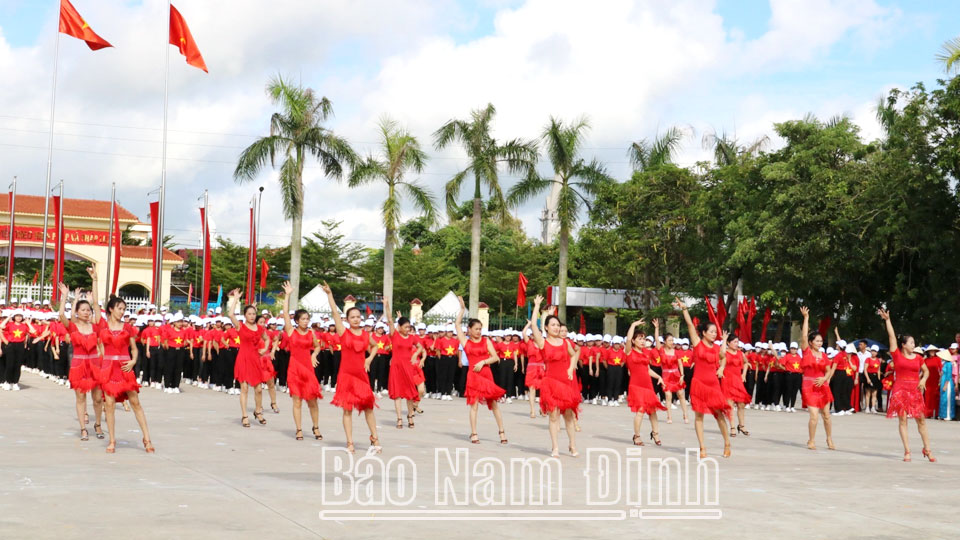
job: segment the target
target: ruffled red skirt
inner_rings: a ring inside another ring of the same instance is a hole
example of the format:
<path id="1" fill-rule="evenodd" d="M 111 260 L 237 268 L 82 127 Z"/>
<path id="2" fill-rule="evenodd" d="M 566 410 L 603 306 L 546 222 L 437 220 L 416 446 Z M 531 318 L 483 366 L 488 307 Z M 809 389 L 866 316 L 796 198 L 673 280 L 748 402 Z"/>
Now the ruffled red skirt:
<path id="1" fill-rule="evenodd" d="M 249 385 L 256 385 L 264 382 L 263 375 L 261 368 L 261 357 L 256 351 L 244 347 L 238 349 L 234 366 L 234 379 L 240 383 L 246 383 Z"/>
<path id="2" fill-rule="evenodd" d="M 662 376 L 664 383 L 664 391 L 667 392 L 676 393 L 685 388 L 685 382 L 680 374 L 679 369 L 663 369 Z"/>
<path id="3" fill-rule="evenodd" d="M 558 410 L 562 414 L 569 410 L 572 411 L 578 418 L 579 412 L 579 406 L 582 400 L 582 397 L 576 380 L 562 380 L 548 376 L 544 376 L 540 382 L 540 409 L 544 414 L 548 414 L 554 410 Z"/>
<path id="4" fill-rule="evenodd" d="M 72 365 L 68 373 L 68 378 L 71 389 L 77 390 L 84 393 L 89 392 L 99 386 L 101 358 L 98 356 L 92 359 L 82 358 L 77 358 L 76 356 L 72 359 L 76 361 L 76 365 Z"/>
<path id="5" fill-rule="evenodd" d="M 524 380 L 524 384 L 529 388 L 538 388 L 541 386 L 542 380 L 545 374 L 545 366 L 542 364 L 529 364 L 528 363 Z"/>
<path id="6" fill-rule="evenodd" d="M 405 362 L 397 358 L 391 359 L 388 381 L 388 394 L 390 399 L 398 399 L 419 400 L 419 394 L 415 380 L 416 371 L 420 366 L 415 366 L 408 360 Z"/>
<path id="7" fill-rule="evenodd" d="M 419 365 L 411 365 L 412 370 L 412 380 L 414 385 L 425 384 L 425 377 L 424 373 L 422 369 Z"/>
<path id="8" fill-rule="evenodd" d="M 467 379 L 465 387 L 464 396 L 468 405 L 472 405 L 479 402 L 484 402 L 489 409 L 491 409 L 496 400 L 505 395 L 506 391 L 495 383 L 489 366 L 485 365 L 479 373 L 474 371 L 473 367 L 468 368 Z"/>
<path id="9" fill-rule="evenodd" d="M 306 366 L 299 362 L 293 359 L 288 366 L 287 379 L 287 383 L 290 395 L 305 400 L 322 399 L 322 395 L 321 388 L 315 374 L 315 370 L 309 365 Z"/>
<path id="10" fill-rule="evenodd" d="M 127 392 L 135 392 L 139 393 L 140 385 L 137 381 L 135 372 L 133 370 L 125 372 L 121 370 L 121 365 L 128 360 L 121 361 L 115 360 L 104 360 L 100 374 L 100 386 L 105 394 L 112 397 L 118 402 L 122 402 L 128 399 Z"/>
<path id="11" fill-rule="evenodd" d="M 271 381 L 275 379 L 277 374 L 274 367 L 272 359 L 269 355 L 262 355 L 260 359 L 260 369 L 262 382 Z"/>
<path id="12" fill-rule="evenodd" d="M 370 386 L 369 379 L 365 377 L 361 378 L 351 373 L 344 372 L 341 365 L 341 371 L 338 375 L 336 390 L 333 398 L 331 404 L 347 411 L 351 411 L 355 410 L 359 412 L 374 408 L 376 405 L 376 399 Z"/>
<path id="13" fill-rule="evenodd" d="M 752 398 L 746 391 L 745 387 L 741 378 L 739 370 L 729 374 L 725 373 L 723 378 L 720 381 L 721 389 L 726 399 L 736 403 L 751 403 Z"/>
<path id="14" fill-rule="evenodd" d="M 814 378 L 804 377 L 802 382 L 801 393 L 803 401 L 803 405 L 808 408 L 812 407 L 820 409 L 826 408 L 835 400 L 827 382 L 818 387 L 814 385 Z"/>
<path id="15" fill-rule="evenodd" d="M 640 384 L 632 384 L 628 386 L 627 403 L 633 413 L 640 412 L 646 414 L 654 414 L 659 410 L 666 410 L 666 408 L 660 401 L 652 386 L 647 386 Z M 639 375 L 644 377 L 644 374 Z"/>
<path id="16" fill-rule="evenodd" d="M 691 382 L 690 395 L 689 395 L 691 406 L 695 412 L 703 414 L 711 414 L 716 417 L 721 414 L 731 415 L 731 409 L 722 390 L 718 379 L 706 380 L 702 378 L 697 378 L 696 373 Z"/>
<path id="17" fill-rule="evenodd" d="M 898 417 L 900 414 L 904 414 L 908 417 L 917 418 L 923 418 L 925 415 L 925 405 L 923 395 L 917 387 L 919 380 L 895 380 L 889 395 L 887 413 L 888 418 Z"/>

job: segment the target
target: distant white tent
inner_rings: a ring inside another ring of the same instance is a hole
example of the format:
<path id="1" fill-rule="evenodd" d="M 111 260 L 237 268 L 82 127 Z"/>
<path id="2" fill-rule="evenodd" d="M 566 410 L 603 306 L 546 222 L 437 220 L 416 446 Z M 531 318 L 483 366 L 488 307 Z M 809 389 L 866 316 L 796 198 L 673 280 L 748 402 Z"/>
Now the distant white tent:
<path id="1" fill-rule="evenodd" d="M 453 319 L 458 314 L 460 307 L 459 301 L 457 297 L 452 291 L 448 291 L 448 293 L 437 303 L 427 311 L 424 315 L 425 318 L 432 318 L 432 319 L 445 317 Z"/>
<path id="2" fill-rule="evenodd" d="M 308 293 L 300 299 L 300 307 L 314 313 L 332 313 L 326 292 L 324 292 L 321 285 L 317 285 Z M 338 312 L 342 313 L 338 306 Z"/>

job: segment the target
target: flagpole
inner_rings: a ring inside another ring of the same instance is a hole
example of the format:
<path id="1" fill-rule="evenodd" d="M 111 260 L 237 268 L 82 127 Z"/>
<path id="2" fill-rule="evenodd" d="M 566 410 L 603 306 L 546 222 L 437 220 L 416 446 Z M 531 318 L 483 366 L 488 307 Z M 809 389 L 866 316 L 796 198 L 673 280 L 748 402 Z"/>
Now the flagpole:
<path id="1" fill-rule="evenodd" d="M 47 243 L 49 203 L 51 189 L 52 159 L 54 132 L 56 87 L 57 81 L 59 49 L 59 37 L 60 33 L 58 24 L 56 31 L 55 44 L 55 55 L 52 84 L 52 89 L 50 111 L 50 121 L 48 143 L 48 155 L 46 172 L 45 187 L 42 248 L 41 251 L 41 284 L 45 279 L 45 270 Z M 43 293 L 43 289 L 41 285 L 41 291 L 39 295 L 42 301 Z"/>
<path id="2" fill-rule="evenodd" d="M 208 233 L 208 191 L 205 190 L 203 196 L 203 220 L 202 235 L 201 239 L 203 255 L 201 273 L 201 288 L 199 292 L 199 299 L 202 304 L 205 298 L 209 299 L 209 284 L 206 278 L 206 269 L 208 257 L 210 256 L 208 243 L 206 241 Z M 201 305 L 199 311 L 201 316 L 205 316 L 209 305 Z"/>
<path id="3" fill-rule="evenodd" d="M 64 213 L 65 208 L 64 199 L 64 183 L 62 178 L 59 183 L 59 207 L 57 229 L 57 240 L 53 247 L 57 250 L 55 258 L 60 261 L 56 268 L 57 274 L 56 279 L 56 283 L 52 284 L 51 299 L 58 294 L 59 288 L 59 283 L 62 278 L 65 261 L 63 255 L 63 245 L 64 241 L 63 234 Z M 43 285 L 41 281 L 41 288 L 39 296 L 43 297 Z M 67 300 L 62 298 L 58 298 L 59 303 Z"/>
<path id="4" fill-rule="evenodd" d="M 257 204 L 256 219 L 256 240 L 257 247 L 259 250 L 260 223 L 262 196 L 265 187 L 260 186 Z M 261 288 L 258 283 L 258 294 L 257 303 L 262 303 L 262 286 Z M 263 280 L 262 275 L 263 272 L 261 267 L 260 271 L 261 273 L 261 284 Z M 256 260 L 254 264 L 256 265 Z"/>
<path id="5" fill-rule="evenodd" d="M 6 285 L 5 298 L 8 303 L 12 297 L 11 295 L 12 287 L 12 277 L 15 245 L 14 234 L 14 222 L 16 195 L 17 176 L 14 176 L 10 187 L 12 194 L 9 211 L 9 233 L 7 271 L 6 274 Z"/>
<path id="6" fill-rule="evenodd" d="M 158 305 L 162 305 L 162 278 L 165 201 L 167 138 L 168 108 L 169 68 L 169 32 L 170 0 L 168 0 L 167 18 L 168 22 L 167 37 L 165 44 L 165 67 L 163 111 L 162 156 L 161 182 L 159 199 L 157 244 L 154 248 L 156 253 L 157 269 L 154 277 L 154 289 Z"/>
<path id="7" fill-rule="evenodd" d="M 108 304 L 110 299 L 112 282 L 112 270 L 111 272 L 114 235 L 113 226 L 115 218 L 114 211 L 116 206 L 115 199 L 116 184 L 112 183 L 112 190 L 110 212 L 110 219 L 108 229 L 108 244 L 107 259 L 104 292 L 104 307 Z"/>

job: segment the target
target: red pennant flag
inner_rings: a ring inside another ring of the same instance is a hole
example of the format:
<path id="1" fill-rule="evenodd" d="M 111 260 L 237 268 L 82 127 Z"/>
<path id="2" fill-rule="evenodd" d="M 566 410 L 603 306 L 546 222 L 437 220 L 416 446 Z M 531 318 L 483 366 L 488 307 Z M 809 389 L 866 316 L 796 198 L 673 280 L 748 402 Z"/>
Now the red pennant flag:
<path id="1" fill-rule="evenodd" d="M 114 238 L 113 242 L 114 246 L 114 259 L 113 274 L 111 286 L 111 294 L 116 294 L 118 283 L 121 255 L 121 236 L 119 212 L 119 208 L 116 202 L 114 202 Z M 159 298 L 162 296 L 158 295 L 156 296 Z"/>
<path id="2" fill-rule="evenodd" d="M 832 317 L 826 317 L 821 319 L 819 323 L 818 331 L 826 342 L 827 337 L 827 333 L 831 325 L 832 321 Z"/>
<path id="3" fill-rule="evenodd" d="M 369 305 L 370 304 L 365 304 L 365 307 L 366 315 L 370 316 L 371 314 L 372 316 L 372 311 Z"/>
<path id="4" fill-rule="evenodd" d="M 209 293 L 211 285 L 210 236 L 209 227 L 204 225 L 206 223 L 205 209 L 200 207 L 201 223 L 201 230 L 206 229 L 203 241 L 204 242 L 203 249 L 204 256 L 203 259 L 203 268 L 204 276 L 203 280 L 206 286 L 200 293 L 201 305 L 200 310 L 202 314 L 207 310 L 209 301 Z"/>
<path id="5" fill-rule="evenodd" d="M 718 325 L 718 336 L 722 332 L 722 328 L 728 315 L 727 310 L 724 304 L 723 294 L 718 294 L 717 310 L 716 314 Z"/>
<path id="6" fill-rule="evenodd" d="M 39 271 L 36 271 L 31 283 L 32 285 L 36 285 L 39 278 Z"/>
<path id="7" fill-rule="evenodd" d="M 269 265 L 267 263 L 265 259 L 261 259 L 260 278 L 260 288 L 262 289 L 267 287 L 266 281 L 269 269 Z"/>
<path id="8" fill-rule="evenodd" d="M 584 315 L 582 311 L 581 310 L 580 317 L 580 326 L 579 333 L 582 334 L 586 334 L 586 324 Z"/>
<path id="9" fill-rule="evenodd" d="M 740 341 L 745 342 L 746 322 L 744 310 L 745 305 L 743 301 L 738 305 L 737 316 L 737 336 Z"/>
<path id="10" fill-rule="evenodd" d="M 764 313 L 760 342 L 767 343 L 767 330 L 768 326 L 771 316 L 771 309 L 767 308 Z"/>
<path id="11" fill-rule="evenodd" d="M 516 307 L 523 307 L 526 303 L 526 295 L 528 280 L 520 271 L 518 279 L 517 300 Z"/>
<path id="12" fill-rule="evenodd" d="M 151 226 L 151 245 L 153 248 L 151 251 L 151 275 L 153 280 L 152 283 L 156 283 L 157 269 L 156 252 L 158 230 L 159 201 L 155 201 L 150 203 L 149 202 L 149 207 Z M 151 286 L 151 303 L 157 303 L 157 296 Z"/>
<path id="13" fill-rule="evenodd" d="M 91 50 L 98 50 L 103 48 L 112 47 L 112 45 L 95 33 L 68 0 L 61 0 L 59 26 L 59 32 L 83 40 Z"/>
<path id="14" fill-rule="evenodd" d="M 714 310 L 714 308 L 708 296 L 705 296 L 705 301 L 708 314 L 708 318 L 710 322 L 717 326 L 719 332 L 720 325 L 718 321 L 717 316 Z"/>
<path id="15" fill-rule="evenodd" d="M 177 9 L 171 5 L 170 8 L 170 44 L 178 47 L 180 54 L 184 56 L 188 64 L 208 72 L 206 65 L 185 21 Z"/>

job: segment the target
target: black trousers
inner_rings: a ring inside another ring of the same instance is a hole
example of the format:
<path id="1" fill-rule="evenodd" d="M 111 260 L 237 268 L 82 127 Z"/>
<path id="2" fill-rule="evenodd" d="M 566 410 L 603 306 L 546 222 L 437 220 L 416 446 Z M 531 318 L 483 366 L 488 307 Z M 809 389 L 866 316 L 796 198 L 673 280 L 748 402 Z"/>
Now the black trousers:
<path id="1" fill-rule="evenodd" d="M 526 367 L 526 363 L 519 359 L 514 361 L 518 362 L 518 369 L 514 374 L 514 387 L 513 391 L 515 396 L 521 396 L 526 394 L 527 390 L 525 383 Z"/>
<path id="2" fill-rule="evenodd" d="M 622 392 L 621 389 L 624 378 L 624 369 L 622 366 L 608 365 L 606 373 L 606 391 L 605 396 L 610 400 L 616 400 Z"/>
<path id="3" fill-rule="evenodd" d="M 147 368 L 149 375 L 149 381 L 153 383 L 157 383 L 161 382 L 163 373 L 164 350 L 158 346 L 149 346 L 150 358 L 145 360 L 147 361 Z"/>
<path id="4" fill-rule="evenodd" d="M 54 362 L 58 376 L 67 380 L 69 374 L 70 361 L 72 353 L 72 346 L 65 342 L 60 344 L 58 358 L 54 358 Z M 47 353 L 53 357 L 52 343 Z"/>
<path id="5" fill-rule="evenodd" d="M 770 371 L 767 387 L 768 397 L 768 403 L 775 406 L 780 404 L 783 394 L 783 388 L 784 372 L 776 372 Z"/>
<path id="6" fill-rule="evenodd" d="M 277 349 L 274 356 L 274 368 L 277 373 L 277 384 L 281 386 L 287 386 L 287 378 L 290 356 L 289 350 Z M 322 360 L 318 360 L 318 366 L 322 366 Z"/>
<path id="7" fill-rule="evenodd" d="M 653 377 L 651 377 L 654 388 L 660 400 L 663 401 L 665 400 L 665 395 L 663 387 L 655 381 Z M 662 377 L 662 366 L 649 366 L 654 372 Z"/>
<path id="8" fill-rule="evenodd" d="M 784 403 L 786 407 L 794 408 L 802 385 L 802 373 L 788 372 L 784 374 Z"/>
<path id="9" fill-rule="evenodd" d="M 514 384 L 514 374 L 515 360 L 511 359 L 502 359 L 497 365 L 497 369 L 500 373 L 500 382 L 498 383 L 506 392 L 506 397 L 515 397 L 511 394 Z"/>
<path id="10" fill-rule="evenodd" d="M 851 394 L 853 387 L 853 381 L 852 377 L 847 375 L 844 370 L 837 370 L 834 374 L 830 382 L 830 388 L 834 398 L 834 412 L 844 411 L 852 408 L 851 403 Z"/>
<path id="11" fill-rule="evenodd" d="M 338 376 L 341 363 L 341 351 L 332 351 L 332 361 L 331 382 L 331 386 L 335 387 L 337 384 Z"/>
<path id="12" fill-rule="evenodd" d="M 431 394 L 439 392 L 438 391 L 437 368 L 438 358 L 435 356 L 427 356 L 425 360 L 423 369 L 425 381 L 425 389 L 426 393 Z"/>
<path id="13" fill-rule="evenodd" d="M 438 358 L 436 363 L 437 381 L 437 387 L 436 391 L 443 395 L 451 395 L 453 390 L 456 372 L 457 372 L 457 357 L 446 355 Z"/>
<path id="14" fill-rule="evenodd" d="M 197 376 L 197 380 L 203 383 L 209 383 L 211 378 L 211 372 L 212 362 L 208 359 L 206 360 L 200 361 Z"/>
<path id="15" fill-rule="evenodd" d="M 603 398 L 607 398 L 607 390 L 608 368 L 606 364 L 599 364 L 596 379 L 596 397 Z"/>
<path id="16" fill-rule="evenodd" d="M 25 342 L 11 342 L 5 348 L 2 358 L 5 359 L 5 366 L 3 374 L 3 381 L 10 384 L 19 384 L 21 369 L 27 353 L 26 350 Z"/>
<path id="17" fill-rule="evenodd" d="M 756 371 L 752 369 L 747 369 L 746 379 L 744 384 L 747 392 L 752 398 L 754 393 L 754 390 L 756 386 Z"/>
<path id="18" fill-rule="evenodd" d="M 229 388 L 240 387 L 236 385 L 233 377 L 237 351 L 237 349 L 227 347 L 220 350 L 220 360 L 218 370 L 220 385 Z"/>
<path id="19" fill-rule="evenodd" d="M 371 388 L 375 391 L 387 389 L 390 355 L 377 354 L 372 361 L 369 376 Z"/>
<path id="20" fill-rule="evenodd" d="M 769 405 L 768 396 L 768 383 L 766 379 L 767 375 L 764 371 L 757 371 L 756 376 L 756 382 L 755 403 L 762 406 Z"/>
<path id="21" fill-rule="evenodd" d="M 188 356 L 185 348 L 169 348 L 165 351 L 163 369 L 164 367 L 163 380 L 165 388 L 179 388 L 184 366 L 184 358 Z"/>

